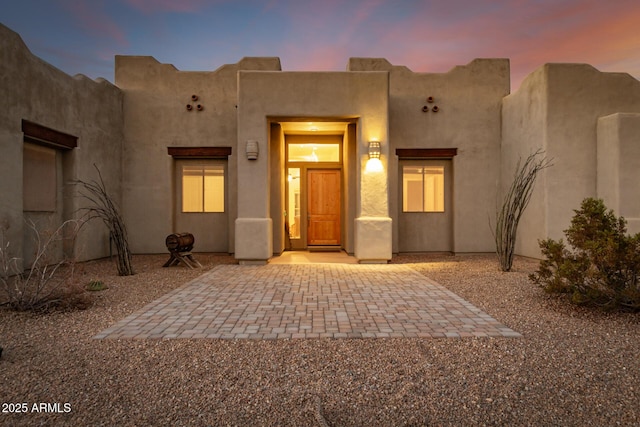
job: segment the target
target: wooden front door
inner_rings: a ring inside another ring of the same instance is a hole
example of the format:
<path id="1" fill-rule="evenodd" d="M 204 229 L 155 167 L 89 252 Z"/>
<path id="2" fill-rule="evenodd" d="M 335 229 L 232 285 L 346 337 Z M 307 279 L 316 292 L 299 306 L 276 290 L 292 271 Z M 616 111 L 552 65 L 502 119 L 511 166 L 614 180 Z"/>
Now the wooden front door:
<path id="1" fill-rule="evenodd" d="M 307 175 L 307 181 L 308 213 L 307 211 L 308 225 L 307 241 L 308 245 L 340 245 L 341 225 L 340 227 L 341 207 L 341 178 L 340 170 L 334 169 L 326 169 L 322 170 L 308 170 Z"/>

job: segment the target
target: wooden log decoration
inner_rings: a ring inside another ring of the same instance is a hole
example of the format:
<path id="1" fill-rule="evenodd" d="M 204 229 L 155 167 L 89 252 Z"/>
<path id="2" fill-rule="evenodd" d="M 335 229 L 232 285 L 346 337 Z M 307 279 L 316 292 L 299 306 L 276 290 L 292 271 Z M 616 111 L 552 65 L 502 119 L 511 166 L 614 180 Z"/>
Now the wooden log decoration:
<path id="1" fill-rule="evenodd" d="M 194 243 L 195 240 L 193 234 L 189 233 L 175 233 L 169 235 L 165 240 L 166 248 L 171 252 L 177 251 L 179 252 L 183 252 L 192 251 Z"/>
<path id="2" fill-rule="evenodd" d="M 166 237 L 165 242 L 166 246 L 170 253 L 170 259 L 162 267 L 167 267 L 181 263 L 181 262 L 191 269 L 197 268 L 202 266 L 198 261 L 194 259 L 191 253 L 195 240 L 193 234 L 189 233 L 174 233 Z"/>

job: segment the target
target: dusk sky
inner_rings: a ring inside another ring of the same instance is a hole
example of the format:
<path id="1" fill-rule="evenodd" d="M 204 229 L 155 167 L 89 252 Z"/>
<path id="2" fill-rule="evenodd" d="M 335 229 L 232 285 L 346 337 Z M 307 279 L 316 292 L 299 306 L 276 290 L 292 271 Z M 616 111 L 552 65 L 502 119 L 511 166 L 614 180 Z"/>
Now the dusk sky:
<path id="1" fill-rule="evenodd" d="M 415 72 L 445 72 L 457 65 L 464 65 L 476 58 L 510 58 L 512 74 L 512 89 L 516 89 L 527 74 L 547 62 L 571 62 L 588 63 L 603 71 L 626 72 L 640 79 L 640 0 L 327 0 L 0 0 L 0 22 L 19 33 L 34 54 L 71 75 L 82 73 L 92 78 L 103 77 L 114 82 L 114 55 L 148 55 L 185 71 L 210 71 L 228 63 L 235 63 L 245 56 L 278 56 L 285 71 L 344 71 L 349 57 L 385 57 L 394 65 L 405 65 Z"/>

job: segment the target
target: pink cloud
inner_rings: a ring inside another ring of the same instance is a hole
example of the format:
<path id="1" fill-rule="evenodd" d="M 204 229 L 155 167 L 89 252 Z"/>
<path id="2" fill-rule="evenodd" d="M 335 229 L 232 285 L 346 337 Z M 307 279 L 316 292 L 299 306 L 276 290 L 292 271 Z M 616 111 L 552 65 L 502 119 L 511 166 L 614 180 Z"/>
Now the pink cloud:
<path id="1" fill-rule="evenodd" d="M 75 18 L 79 26 L 89 33 L 100 39 L 115 40 L 120 46 L 127 46 L 129 44 L 124 31 L 104 12 L 102 2 L 88 2 L 77 0 L 70 0 L 63 3 Z"/>
<path id="2" fill-rule="evenodd" d="M 604 71 L 625 71 L 639 76 L 640 70 L 632 64 L 640 47 L 640 39 L 638 31 L 638 22 L 640 22 L 640 9 L 636 7 L 612 7 L 608 3 L 585 10 L 576 5 L 573 9 L 569 8 L 559 11 L 560 20 L 554 22 L 552 17 L 546 20 L 551 27 L 548 31 L 541 32 L 537 37 L 526 44 L 524 49 L 512 55 L 516 74 L 523 76 L 528 72 L 545 63 L 552 62 L 574 62 L 591 64 Z M 609 65 L 623 66 L 627 62 L 632 69 L 610 69 Z"/>
<path id="3" fill-rule="evenodd" d="M 283 61 L 283 68 L 287 70 L 302 70 L 325 71 L 345 70 L 349 56 L 358 56 L 353 54 L 363 44 L 362 35 L 370 32 L 370 21 L 379 6 L 384 4 L 384 0 L 346 3 L 338 0 L 326 0 L 322 2 L 293 2 L 283 9 L 283 17 L 295 39 L 288 40 L 282 45 L 287 59 Z M 365 44 L 369 42 L 368 38 L 364 40 Z"/>
<path id="4" fill-rule="evenodd" d="M 393 52 L 393 45 L 398 47 L 390 58 L 417 71 L 445 71 L 457 64 L 464 64 L 476 57 L 506 57 L 511 59 L 514 86 L 518 85 L 525 75 L 547 62 L 587 62 L 597 67 L 612 64 L 620 66 L 637 54 L 640 40 L 637 27 L 640 17 L 640 9 L 632 2 L 611 3 L 590 1 L 538 2 L 486 2 L 463 3 L 454 0 L 424 6 L 422 10 L 416 11 L 414 18 L 404 22 L 398 22 L 388 27 L 384 38 L 379 39 L 378 50 Z M 620 70 L 638 74 L 637 65 L 631 70 Z"/>
<path id="5" fill-rule="evenodd" d="M 282 66 L 284 70 L 293 71 L 300 70 L 329 71 L 342 70 L 346 69 L 346 65 L 347 51 L 343 48 L 318 44 L 316 45 L 309 45 L 302 47 L 289 46 L 285 50 L 286 59 L 282 59 Z"/>

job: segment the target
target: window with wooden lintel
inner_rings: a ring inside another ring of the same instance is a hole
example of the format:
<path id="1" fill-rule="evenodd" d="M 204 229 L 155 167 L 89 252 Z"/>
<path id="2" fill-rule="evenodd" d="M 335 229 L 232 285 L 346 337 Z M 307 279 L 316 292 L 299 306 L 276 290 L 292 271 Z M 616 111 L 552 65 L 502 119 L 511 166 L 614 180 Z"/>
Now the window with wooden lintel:
<path id="1" fill-rule="evenodd" d="M 225 212 L 225 179 L 226 163 L 219 160 L 226 160 L 232 151 L 232 147 L 167 147 L 169 155 L 176 159 L 177 172 L 180 180 L 178 199 L 181 213 L 220 213 Z"/>

